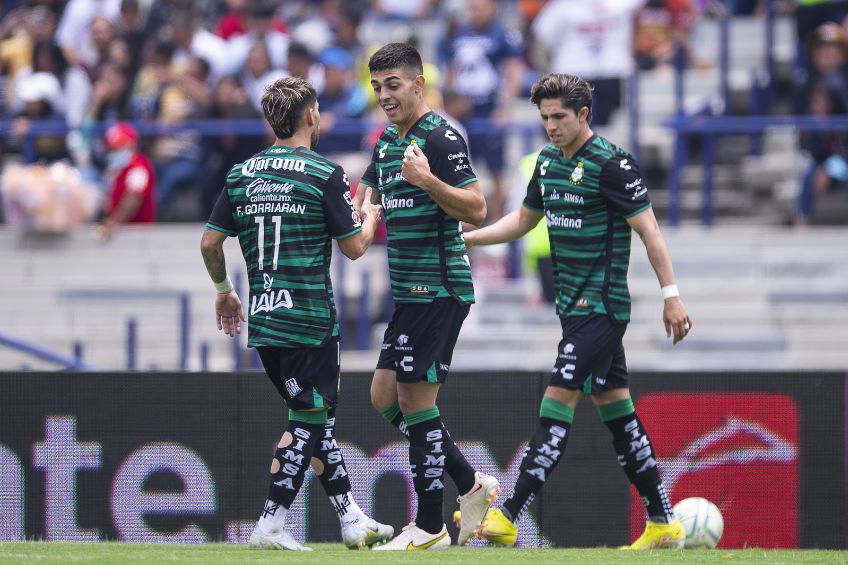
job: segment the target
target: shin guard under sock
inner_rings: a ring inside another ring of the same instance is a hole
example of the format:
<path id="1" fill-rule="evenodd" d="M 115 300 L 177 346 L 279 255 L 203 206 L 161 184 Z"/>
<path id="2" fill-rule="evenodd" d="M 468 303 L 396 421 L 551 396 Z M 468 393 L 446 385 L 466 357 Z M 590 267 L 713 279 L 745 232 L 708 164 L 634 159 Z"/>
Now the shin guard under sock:
<path id="1" fill-rule="evenodd" d="M 574 409 L 551 398 L 543 397 L 540 408 L 540 420 L 536 431 L 530 441 L 520 464 L 519 475 L 512 493 L 503 505 L 503 513 L 515 523 L 519 520 L 558 463 L 565 448 L 573 418 Z"/>
<path id="2" fill-rule="evenodd" d="M 637 416 L 631 398 L 598 407 L 599 415 L 613 435 L 613 442 L 619 463 L 630 481 L 637 489 L 645 505 L 649 521 L 667 523 L 675 520 L 672 508 L 658 471 L 656 459 L 649 436 Z"/>

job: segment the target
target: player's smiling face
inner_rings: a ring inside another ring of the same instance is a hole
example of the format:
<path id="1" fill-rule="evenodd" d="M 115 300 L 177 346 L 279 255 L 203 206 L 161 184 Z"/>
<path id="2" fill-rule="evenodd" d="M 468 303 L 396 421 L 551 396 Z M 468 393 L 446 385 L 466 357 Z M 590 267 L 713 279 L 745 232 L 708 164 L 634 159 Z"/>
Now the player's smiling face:
<path id="1" fill-rule="evenodd" d="M 545 129 L 551 143 L 566 151 L 582 138 L 584 129 L 588 127 L 587 119 L 588 115 L 588 108 L 584 107 L 578 112 L 563 106 L 560 99 L 546 99 L 541 100 L 539 104 L 540 115 Z"/>
<path id="2" fill-rule="evenodd" d="M 391 69 L 371 73 L 371 85 L 380 105 L 391 123 L 402 125 L 407 124 L 414 116 L 419 105 L 422 101 L 422 95 L 424 79 L 421 75 L 414 76 L 408 69 Z"/>

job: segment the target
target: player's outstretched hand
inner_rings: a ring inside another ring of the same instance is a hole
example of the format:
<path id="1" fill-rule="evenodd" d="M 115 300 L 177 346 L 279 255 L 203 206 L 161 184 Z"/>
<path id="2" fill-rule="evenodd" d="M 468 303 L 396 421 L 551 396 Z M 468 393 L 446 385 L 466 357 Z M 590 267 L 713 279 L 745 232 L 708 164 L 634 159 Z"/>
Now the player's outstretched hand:
<path id="1" fill-rule="evenodd" d="M 402 176 L 411 184 L 423 189 L 423 185 L 431 174 L 429 162 L 426 156 L 417 144 L 410 144 L 407 148 L 404 154 L 402 169 Z"/>
<path id="2" fill-rule="evenodd" d="M 364 222 L 373 216 L 375 222 L 379 222 L 382 214 L 382 205 L 372 204 L 372 194 L 373 190 L 371 186 L 366 186 L 365 196 L 361 207 L 359 211 L 361 219 Z"/>
<path id="3" fill-rule="evenodd" d="M 473 230 L 468 232 L 464 232 L 462 235 L 463 241 L 464 239 L 466 249 L 469 250 L 473 248 L 476 244 L 476 237 Z"/>
<path id="4" fill-rule="evenodd" d="M 241 322 L 247 321 L 239 298 L 234 289 L 227 293 L 217 293 L 215 304 L 217 326 L 218 330 L 223 330 L 225 334 L 234 337 L 241 332 Z"/>
<path id="5" fill-rule="evenodd" d="M 693 322 L 686 309 L 679 297 L 675 297 L 664 300 L 664 307 L 663 318 L 666 331 L 668 337 L 673 337 L 673 344 L 678 343 L 686 337 L 693 326 Z"/>

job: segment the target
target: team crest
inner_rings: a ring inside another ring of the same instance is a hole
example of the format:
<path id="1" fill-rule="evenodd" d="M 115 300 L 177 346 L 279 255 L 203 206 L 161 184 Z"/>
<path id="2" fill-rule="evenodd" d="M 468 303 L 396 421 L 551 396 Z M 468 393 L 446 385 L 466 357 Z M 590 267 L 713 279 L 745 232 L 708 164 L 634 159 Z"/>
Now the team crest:
<path id="1" fill-rule="evenodd" d="M 577 165 L 572 172 L 570 179 L 572 183 L 577 184 L 581 183 L 584 175 L 584 169 L 583 162 L 579 161 Z"/>

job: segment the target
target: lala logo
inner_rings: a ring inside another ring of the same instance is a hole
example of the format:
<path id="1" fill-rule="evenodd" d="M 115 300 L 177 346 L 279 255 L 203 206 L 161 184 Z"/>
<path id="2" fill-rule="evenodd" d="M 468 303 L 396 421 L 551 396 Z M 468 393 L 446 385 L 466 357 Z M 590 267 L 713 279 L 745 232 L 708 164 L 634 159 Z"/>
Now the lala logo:
<path id="1" fill-rule="evenodd" d="M 263 289 L 266 291 L 260 295 L 255 295 L 251 297 L 250 315 L 255 315 L 262 312 L 270 313 L 279 308 L 291 309 L 293 304 L 289 290 L 281 289 L 275 292 L 273 289 L 273 278 L 267 274 L 263 274 Z"/>

